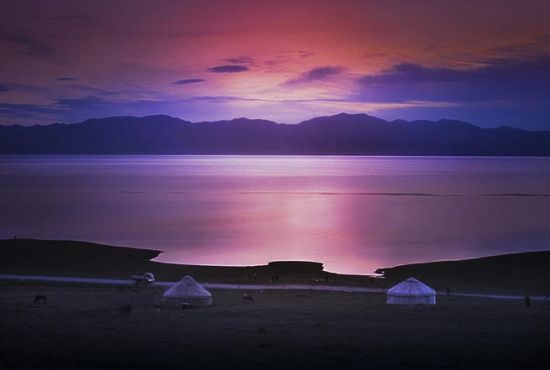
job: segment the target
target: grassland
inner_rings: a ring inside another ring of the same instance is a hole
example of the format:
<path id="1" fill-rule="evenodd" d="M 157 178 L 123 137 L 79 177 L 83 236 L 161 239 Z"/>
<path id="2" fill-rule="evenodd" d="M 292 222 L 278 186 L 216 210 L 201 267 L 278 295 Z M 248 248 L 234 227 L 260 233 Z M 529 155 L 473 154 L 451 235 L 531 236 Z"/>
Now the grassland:
<path id="1" fill-rule="evenodd" d="M 440 296 L 436 306 L 386 306 L 384 295 L 317 291 L 250 291 L 255 303 L 242 300 L 243 290 L 213 290 L 214 306 L 184 310 L 174 307 L 159 306 L 163 289 L 152 287 L 119 287 L 59 284 L 1 282 L 0 287 L 0 369 L 371 369 L 547 369 L 550 363 L 550 301 L 534 301 L 527 308 L 522 301 Z M 407 276 L 413 275 L 440 289 L 449 287 L 456 291 L 496 292 L 522 294 L 549 294 L 549 252 L 531 253 L 473 260 L 411 265 L 384 269 L 386 279 L 334 274 L 315 269 L 315 265 L 226 267 L 165 264 L 152 261 L 161 251 L 120 248 L 81 242 L 28 240 L 0 240 L 0 273 L 124 278 L 150 270 L 161 280 L 176 280 L 187 274 L 208 282 L 269 283 L 275 272 L 283 283 L 314 283 L 386 287 Z M 37 295 L 47 296 L 47 303 L 33 303 Z"/>
<path id="2" fill-rule="evenodd" d="M 126 288 L 23 285 L 0 285 L 0 312 L 2 343 L 0 350 L 0 368 L 5 369 L 432 369 L 547 369 L 550 359 L 550 302 L 535 302 L 528 308 L 520 301 L 503 301 L 442 296 L 436 306 L 386 306 L 385 295 L 304 291 L 279 291 L 251 292 L 256 302 L 243 301 L 241 291 L 213 291 L 214 303 L 213 307 L 184 310 L 157 306 L 163 291 L 156 288 Z M 47 295 L 48 304 L 32 303 L 35 295 Z"/>

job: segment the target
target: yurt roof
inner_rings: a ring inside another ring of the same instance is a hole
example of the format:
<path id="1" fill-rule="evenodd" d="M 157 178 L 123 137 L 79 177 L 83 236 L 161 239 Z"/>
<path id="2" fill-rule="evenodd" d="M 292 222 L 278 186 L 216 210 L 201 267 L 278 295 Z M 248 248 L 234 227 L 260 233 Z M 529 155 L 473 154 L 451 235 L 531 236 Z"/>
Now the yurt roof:
<path id="1" fill-rule="evenodd" d="M 190 276 L 185 276 L 177 283 L 165 291 L 163 295 L 165 297 L 211 297 L 211 293 L 207 290 Z"/>
<path id="2" fill-rule="evenodd" d="M 390 288 L 387 292 L 388 295 L 399 296 L 409 296 L 407 297 L 416 296 L 432 296 L 436 294 L 435 290 L 434 290 L 425 284 L 415 278 L 409 277 L 409 278 Z"/>

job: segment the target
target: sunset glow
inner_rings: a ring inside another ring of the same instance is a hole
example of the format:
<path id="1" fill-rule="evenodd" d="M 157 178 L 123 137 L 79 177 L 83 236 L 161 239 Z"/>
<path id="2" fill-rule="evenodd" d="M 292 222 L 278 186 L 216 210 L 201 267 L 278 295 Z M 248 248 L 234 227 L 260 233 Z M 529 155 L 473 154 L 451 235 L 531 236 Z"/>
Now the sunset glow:
<path id="1" fill-rule="evenodd" d="M 462 119 L 488 128 L 504 124 L 533 129 L 549 129 L 550 34 L 548 1 L 529 1 L 529 7 L 517 1 L 447 2 L 435 1 L 288 1 L 266 2 L 242 1 L 162 1 L 154 5 L 146 1 L 119 1 L 111 3 L 51 1 L 46 5 L 30 1 L 4 1 L 0 7 L 0 42 L 3 56 L 0 60 L 0 124 L 25 124 L 81 121 L 89 118 L 122 115 L 168 114 L 192 121 L 227 119 L 243 116 L 292 123 L 320 115 L 363 112 L 389 119 Z"/>

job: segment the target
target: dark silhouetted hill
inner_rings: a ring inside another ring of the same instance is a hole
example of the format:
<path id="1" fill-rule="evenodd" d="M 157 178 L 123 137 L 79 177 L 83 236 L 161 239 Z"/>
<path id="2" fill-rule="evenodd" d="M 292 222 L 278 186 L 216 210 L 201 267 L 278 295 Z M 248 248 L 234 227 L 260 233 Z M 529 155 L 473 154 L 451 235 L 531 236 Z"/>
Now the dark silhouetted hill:
<path id="1" fill-rule="evenodd" d="M 424 120 L 412 121 L 397 120 L 387 121 L 364 114 L 343 114 L 319 117 L 296 124 L 280 124 L 270 121 L 241 118 L 225 121 L 194 123 L 164 115 L 141 117 L 117 117 L 88 120 L 80 123 L 25 126 L 0 126 L 0 153 L 7 154 L 296 154 L 319 155 L 480 155 L 503 156 L 550 156 L 550 131 L 529 131 L 504 126 L 492 129 L 484 129 L 465 122 L 450 120 L 428 121 Z"/>
<path id="2" fill-rule="evenodd" d="M 413 276 L 429 283 L 438 290 L 443 291 L 447 289 L 451 291 L 470 291 L 474 290 L 487 292 L 521 291 L 525 294 L 548 294 L 550 283 L 550 251 L 539 251 L 500 255 L 464 260 L 435 262 L 411 264 L 379 269 L 375 272 L 383 274 L 386 279 L 393 282 L 397 282 Z"/>

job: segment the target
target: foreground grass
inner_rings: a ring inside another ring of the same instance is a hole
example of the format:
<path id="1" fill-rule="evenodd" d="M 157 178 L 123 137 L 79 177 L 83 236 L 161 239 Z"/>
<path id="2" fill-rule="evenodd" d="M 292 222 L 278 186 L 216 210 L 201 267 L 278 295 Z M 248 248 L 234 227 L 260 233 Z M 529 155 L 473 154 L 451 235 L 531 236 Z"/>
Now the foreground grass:
<path id="1" fill-rule="evenodd" d="M 384 295 L 302 291 L 279 291 L 251 292 L 256 303 L 244 302 L 240 291 L 213 291 L 215 306 L 185 310 L 155 307 L 163 291 L 154 288 L 137 290 L 131 288 L 39 286 L 0 286 L 0 329 L 4 340 L 0 350 L 0 368 L 5 369 L 104 369 L 296 369 L 301 368 L 330 369 L 547 369 L 550 362 L 550 303 L 535 302 L 527 309 L 522 302 L 450 297 L 440 297 L 436 306 L 386 306 Z M 39 294 L 48 296 L 48 304 L 33 304 L 33 298 Z M 132 311 L 120 310 L 127 303 L 131 303 Z"/>

